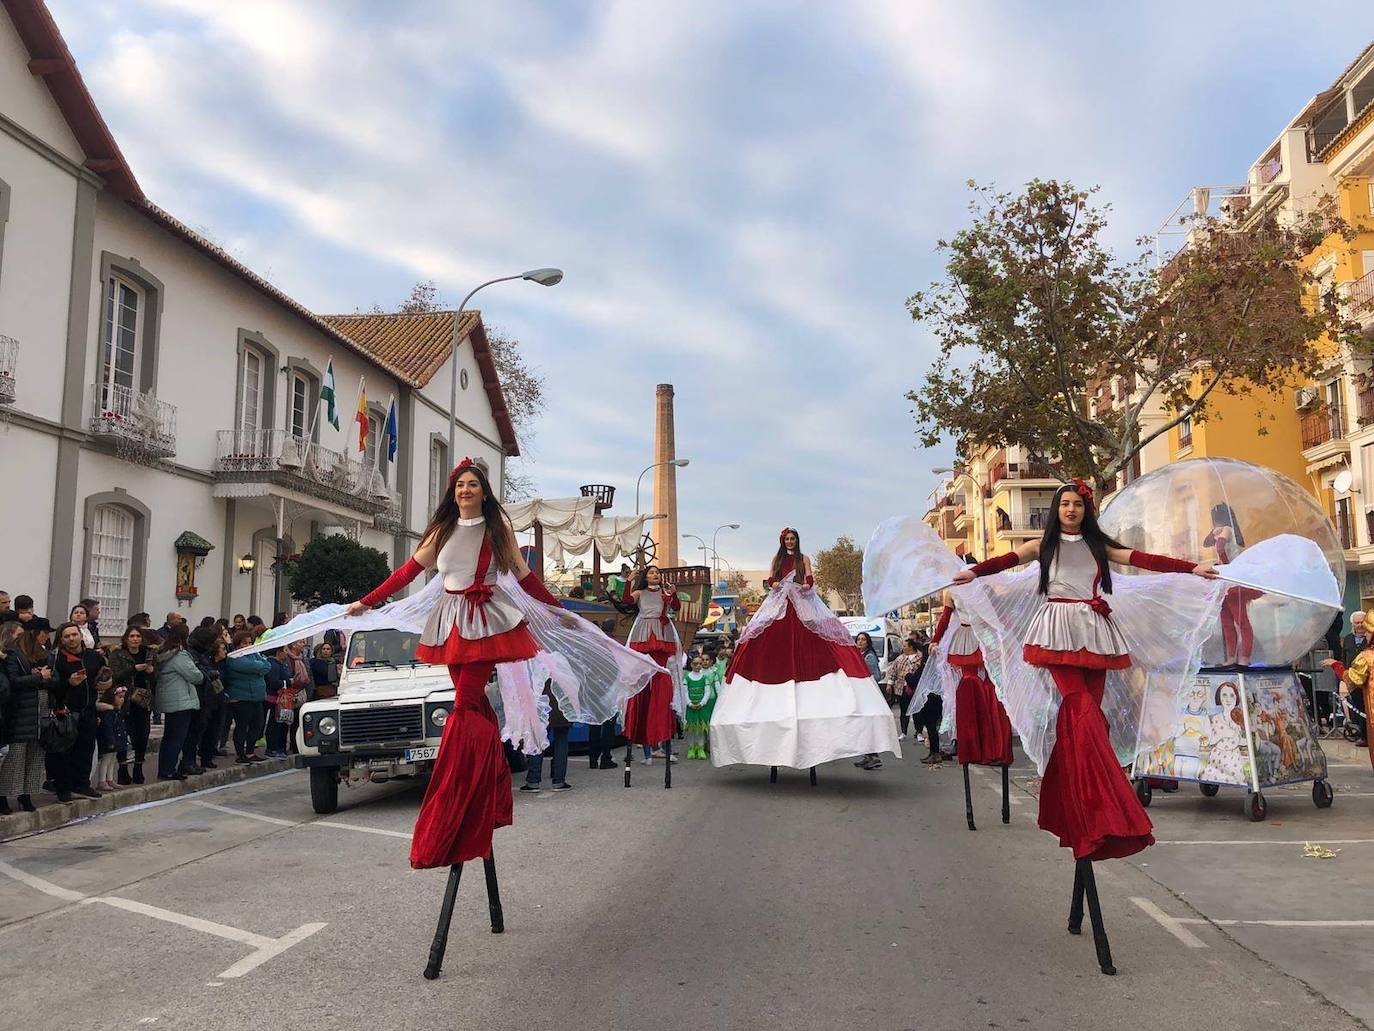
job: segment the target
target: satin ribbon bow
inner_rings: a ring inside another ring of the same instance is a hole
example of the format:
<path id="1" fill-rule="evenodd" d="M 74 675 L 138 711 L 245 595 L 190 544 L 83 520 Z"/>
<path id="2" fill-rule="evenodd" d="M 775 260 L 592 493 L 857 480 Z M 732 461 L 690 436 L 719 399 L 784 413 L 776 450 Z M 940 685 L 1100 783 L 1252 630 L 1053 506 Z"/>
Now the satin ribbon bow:
<path id="1" fill-rule="evenodd" d="M 469 605 L 469 609 L 466 618 L 470 624 L 479 618 L 483 629 L 488 629 L 489 625 L 485 609 L 487 604 L 493 596 L 493 586 L 484 582 L 476 582 L 465 588 L 460 592 Z"/>
<path id="2" fill-rule="evenodd" d="M 1103 596 L 1098 595 L 1087 601 L 1088 606 L 1096 613 L 1103 616 L 1109 616 L 1112 611 L 1109 604 Z"/>

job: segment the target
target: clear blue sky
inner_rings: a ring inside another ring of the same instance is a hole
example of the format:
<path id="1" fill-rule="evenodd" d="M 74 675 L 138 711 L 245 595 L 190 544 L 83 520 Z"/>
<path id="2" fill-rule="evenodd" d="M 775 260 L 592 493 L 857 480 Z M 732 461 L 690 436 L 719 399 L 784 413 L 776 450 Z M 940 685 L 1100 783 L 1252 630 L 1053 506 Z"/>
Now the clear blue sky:
<path id="1" fill-rule="evenodd" d="M 398 303 L 417 279 L 434 279 L 451 304 L 479 280 L 543 264 L 564 267 L 568 279 L 551 291 L 523 283 L 492 289 L 480 303 L 488 322 L 513 334 L 550 381 L 549 408 L 527 452 L 540 494 L 563 497 L 587 481 L 619 484 L 629 512 L 636 474 L 651 461 L 654 384 L 676 385 L 678 454 L 693 461 L 680 475 L 681 530 L 707 536 L 724 521 L 745 526 L 721 537 L 722 557 L 737 567 L 762 565 L 784 524 L 800 527 L 809 552 L 847 532 L 861 543 L 882 517 L 921 510 L 950 449 L 918 450 L 904 392 L 918 383 L 933 351 L 928 332 L 908 321 L 902 301 L 940 272 L 933 244 L 966 221 L 967 178 L 1013 187 L 1037 175 L 1102 185 L 1121 246 L 1154 229 L 1194 183 L 1234 183 L 1306 100 L 1329 85 L 1374 33 L 1374 6 L 1327 3 L 1001 3 L 910 0 L 817 4 L 700 0 L 692 4 L 257 0 L 127 0 L 117 5 L 49 0 L 97 101 L 148 194 L 318 312 Z"/>

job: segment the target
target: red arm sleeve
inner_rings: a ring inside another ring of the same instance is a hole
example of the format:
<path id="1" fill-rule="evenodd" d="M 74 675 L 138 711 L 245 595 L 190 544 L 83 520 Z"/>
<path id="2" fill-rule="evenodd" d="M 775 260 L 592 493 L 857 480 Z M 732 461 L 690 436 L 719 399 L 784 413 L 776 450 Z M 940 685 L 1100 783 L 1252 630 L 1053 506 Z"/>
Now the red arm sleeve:
<path id="1" fill-rule="evenodd" d="M 1333 673 L 1338 681 L 1343 680 L 1348 668 L 1343 661 L 1335 660 L 1331 668 Z"/>
<path id="2" fill-rule="evenodd" d="M 556 607 L 561 607 L 561 601 L 549 591 L 543 581 L 532 571 L 519 581 L 519 585 L 526 594 L 538 601 Z"/>
<path id="3" fill-rule="evenodd" d="M 624 581 L 621 601 L 625 604 L 634 604 L 632 589 L 632 579 L 628 579 Z"/>
<path id="4" fill-rule="evenodd" d="M 805 576 L 805 584 L 809 587 L 814 588 L 815 584 L 815 580 L 813 575 L 809 574 Z"/>
<path id="5" fill-rule="evenodd" d="M 396 570 L 380 585 L 361 599 L 362 603 L 372 606 L 380 604 L 393 594 L 407 586 L 422 573 L 424 568 L 413 557 Z"/>
<path id="6" fill-rule="evenodd" d="M 950 623 L 952 618 L 953 608 L 947 605 L 942 608 L 940 616 L 931 638 L 931 644 L 936 645 L 940 642 Z"/>
<path id="7" fill-rule="evenodd" d="M 1192 573 L 1196 563 L 1169 557 L 1133 550 L 1130 556 L 1130 566 L 1151 571 L 1160 572 Z"/>
<path id="8" fill-rule="evenodd" d="M 975 576 L 979 577 L 992 574 L 1015 567 L 1021 561 L 1013 551 L 987 559 L 972 566 L 971 569 Z"/>
<path id="9" fill-rule="evenodd" d="M 680 612 L 681 608 L 681 603 L 680 598 L 675 589 L 674 589 L 670 597 L 669 606 L 670 611 L 676 612 Z"/>

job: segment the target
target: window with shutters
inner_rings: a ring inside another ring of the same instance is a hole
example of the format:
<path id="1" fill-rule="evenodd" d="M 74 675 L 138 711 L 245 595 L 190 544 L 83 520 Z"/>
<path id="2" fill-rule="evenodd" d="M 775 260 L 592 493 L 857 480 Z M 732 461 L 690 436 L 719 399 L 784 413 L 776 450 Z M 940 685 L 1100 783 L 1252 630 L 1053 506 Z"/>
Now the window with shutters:
<path id="1" fill-rule="evenodd" d="M 264 386 L 263 379 L 265 363 L 260 352 L 252 348 L 245 348 L 242 353 L 240 372 L 240 409 L 238 423 L 239 434 L 246 438 L 254 438 L 263 425 L 263 406 Z"/>
<path id="2" fill-rule="evenodd" d="M 135 286 L 118 276 L 111 275 L 106 282 L 105 309 L 102 322 L 101 376 L 101 405 L 107 410 L 127 408 L 127 400 L 122 406 L 117 399 L 122 392 L 138 392 L 138 354 L 143 304 L 142 292 Z"/>
<path id="3" fill-rule="evenodd" d="M 429 491 L 428 512 L 433 513 L 438 506 L 441 494 L 446 487 L 448 471 L 447 445 L 439 439 L 433 439 L 430 446 L 429 465 Z"/>
<path id="4" fill-rule="evenodd" d="M 131 512 L 117 505 L 99 505 L 95 510 L 91 526 L 90 565 L 87 589 L 89 595 L 101 603 L 101 623 L 122 628 L 127 620 L 133 566 L 135 517 Z"/>

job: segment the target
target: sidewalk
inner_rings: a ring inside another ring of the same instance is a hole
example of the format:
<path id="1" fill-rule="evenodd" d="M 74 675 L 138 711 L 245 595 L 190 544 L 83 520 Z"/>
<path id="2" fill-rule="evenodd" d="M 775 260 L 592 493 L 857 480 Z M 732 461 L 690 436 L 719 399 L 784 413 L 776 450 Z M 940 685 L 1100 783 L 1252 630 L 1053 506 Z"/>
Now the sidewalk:
<path id="1" fill-rule="evenodd" d="M 217 767 L 182 781 L 158 781 L 157 776 L 157 753 L 162 727 L 154 725 L 144 765 L 145 784 L 118 785 L 113 792 L 103 792 L 101 798 L 93 799 L 77 796 L 69 803 L 59 802 L 53 793 L 41 791 L 34 796 L 35 812 L 15 812 L 7 816 L 0 816 L 0 842 L 25 835 L 54 829 L 73 820 L 153 801 L 161 800 L 221 785 L 250 779 L 293 768 L 295 759 L 273 759 L 249 765 L 236 765 L 232 750 L 227 757 L 216 757 Z M 15 806 L 15 799 L 9 798 L 11 806 Z"/>

